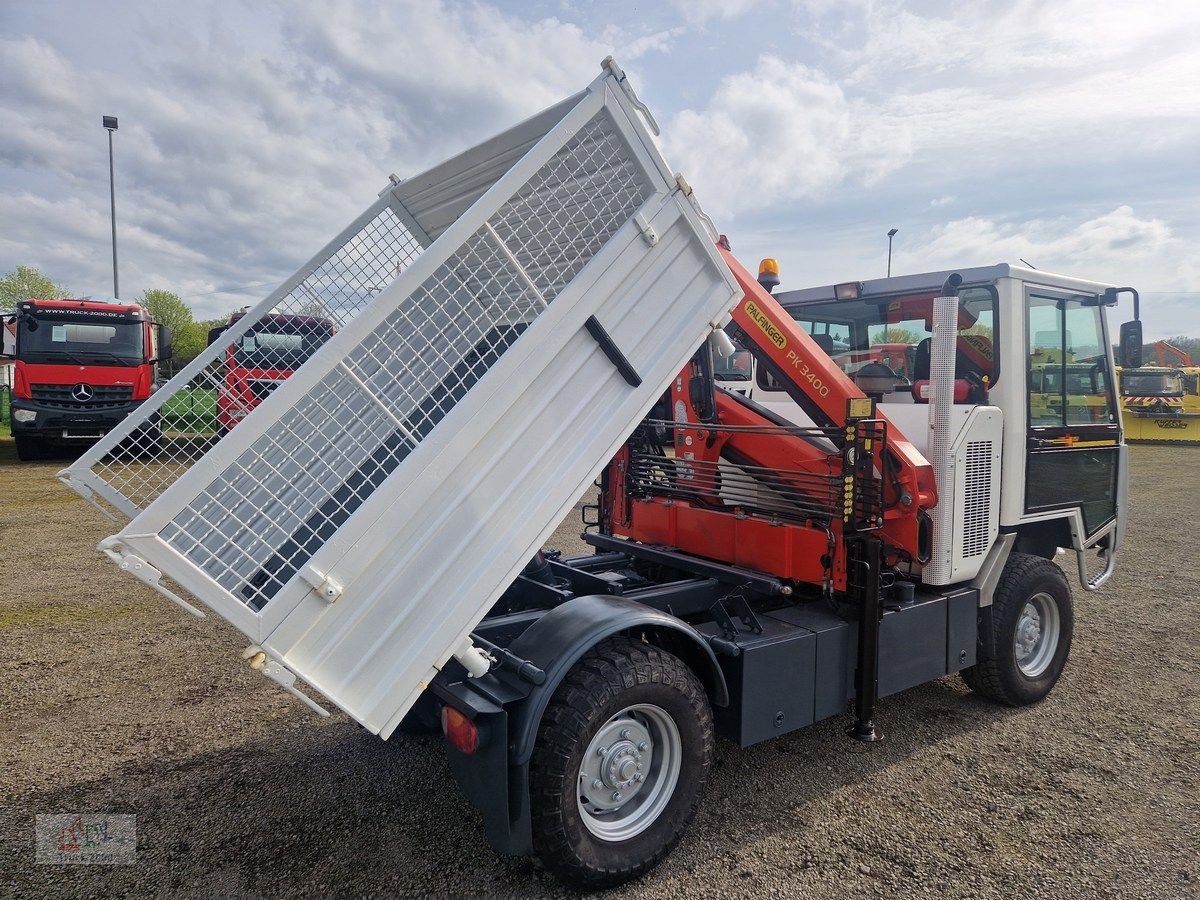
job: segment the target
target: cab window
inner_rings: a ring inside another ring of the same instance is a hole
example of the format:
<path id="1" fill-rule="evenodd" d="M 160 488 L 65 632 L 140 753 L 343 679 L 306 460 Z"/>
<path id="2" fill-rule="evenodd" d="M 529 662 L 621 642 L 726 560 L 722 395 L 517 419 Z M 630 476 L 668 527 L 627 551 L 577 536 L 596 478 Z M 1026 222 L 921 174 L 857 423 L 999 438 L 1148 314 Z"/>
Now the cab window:
<path id="1" fill-rule="evenodd" d="M 1062 427 L 1085 424 L 1110 424 L 1115 420 L 1100 307 L 1083 299 L 1029 295 L 1027 302 L 1028 365 L 1028 400 L 1030 425 L 1037 427 Z"/>
<path id="2" fill-rule="evenodd" d="M 885 365 L 894 372 L 902 389 L 929 378 L 929 363 L 935 295 L 931 291 L 904 295 L 825 302 L 787 308 L 789 313 L 810 334 L 818 339 L 835 363 L 851 378 L 867 364 Z M 977 388 L 974 397 L 982 399 L 998 375 L 994 347 L 996 323 L 994 290 L 988 286 L 976 286 L 960 290 L 956 376 L 969 381 Z M 781 390 L 769 374 L 760 370 L 759 385 L 766 390 Z"/>

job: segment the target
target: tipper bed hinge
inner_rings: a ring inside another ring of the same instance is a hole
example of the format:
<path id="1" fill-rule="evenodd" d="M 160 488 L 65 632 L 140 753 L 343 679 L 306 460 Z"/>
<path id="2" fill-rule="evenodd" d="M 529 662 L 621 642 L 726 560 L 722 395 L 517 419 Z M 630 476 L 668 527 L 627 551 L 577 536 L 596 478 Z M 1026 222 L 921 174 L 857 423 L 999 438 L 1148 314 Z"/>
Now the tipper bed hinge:
<path id="1" fill-rule="evenodd" d="M 129 551 L 118 535 L 105 539 L 97 547 L 124 571 L 132 575 L 140 581 L 150 586 L 192 615 L 202 619 L 207 615 L 161 584 L 162 573 L 143 559 Z"/>
<path id="2" fill-rule="evenodd" d="M 251 667 L 282 686 L 287 692 L 298 698 L 317 714 L 323 717 L 329 717 L 329 712 L 301 691 L 295 686 L 296 675 L 279 662 L 271 657 L 260 647 L 252 644 L 243 651 L 243 658 L 249 661 Z"/>

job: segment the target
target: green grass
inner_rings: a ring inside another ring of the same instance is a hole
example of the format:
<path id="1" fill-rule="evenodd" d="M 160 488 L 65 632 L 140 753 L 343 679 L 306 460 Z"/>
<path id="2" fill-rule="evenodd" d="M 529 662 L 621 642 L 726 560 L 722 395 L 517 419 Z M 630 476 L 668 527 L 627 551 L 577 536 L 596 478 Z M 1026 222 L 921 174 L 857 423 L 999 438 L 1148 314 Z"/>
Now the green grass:
<path id="1" fill-rule="evenodd" d="M 217 391 L 212 389 L 185 389 L 172 396 L 161 408 L 163 431 L 215 431 L 217 427 Z"/>

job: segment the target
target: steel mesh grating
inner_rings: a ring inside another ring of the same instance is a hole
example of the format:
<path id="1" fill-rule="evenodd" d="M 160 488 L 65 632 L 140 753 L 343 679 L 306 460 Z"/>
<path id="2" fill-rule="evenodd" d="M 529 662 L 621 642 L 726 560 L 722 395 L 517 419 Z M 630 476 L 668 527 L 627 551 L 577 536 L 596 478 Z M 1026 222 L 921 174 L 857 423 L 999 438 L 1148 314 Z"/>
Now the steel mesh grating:
<path id="1" fill-rule="evenodd" d="M 966 451 L 964 476 L 965 482 L 961 533 L 962 537 L 962 557 L 967 558 L 978 556 L 986 552 L 989 544 L 989 521 L 991 501 L 992 466 L 992 441 L 968 441 Z"/>
<path id="2" fill-rule="evenodd" d="M 91 465 L 91 471 L 137 510 L 144 509 L 286 378 L 306 362 L 318 348 L 365 307 L 424 251 L 421 243 L 390 207 L 384 207 L 347 241 L 321 261 L 300 282 L 268 308 L 247 315 L 255 320 L 245 336 L 237 341 L 220 337 L 209 353 L 216 358 L 195 377 L 171 390 L 165 401 L 112 451 Z"/>
<path id="3" fill-rule="evenodd" d="M 597 115 L 335 367 L 160 532 L 163 539 L 251 609 L 261 610 L 472 388 L 637 209 L 652 191 L 606 112 Z"/>

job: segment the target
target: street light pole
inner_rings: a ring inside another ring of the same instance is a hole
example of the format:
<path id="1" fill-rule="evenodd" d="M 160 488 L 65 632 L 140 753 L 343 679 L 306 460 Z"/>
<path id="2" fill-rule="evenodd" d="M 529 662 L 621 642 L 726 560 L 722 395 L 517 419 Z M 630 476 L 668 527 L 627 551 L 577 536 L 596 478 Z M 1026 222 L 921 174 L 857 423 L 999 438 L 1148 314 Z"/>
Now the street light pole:
<path id="1" fill-rule="evenodd" d="M 898 228 L 892 228 L 887 233 L 889 241 L 888 246 L 887 276 L 890 277 L 891 271 L 892 249 L 892 244 L 894 236 L 898 233 Z"/>
<path id="2" fill-rule="evenodd" d="M 113 154 L 113 133 L 118 127 L 118 118 L 111 116 L 103 116 L 103 126 L 108 132 L 110 175 L 110 200 L 112 241 L 114 298 L 119 298 L 118 259 L 115 208 L 115 178 Z"/>

